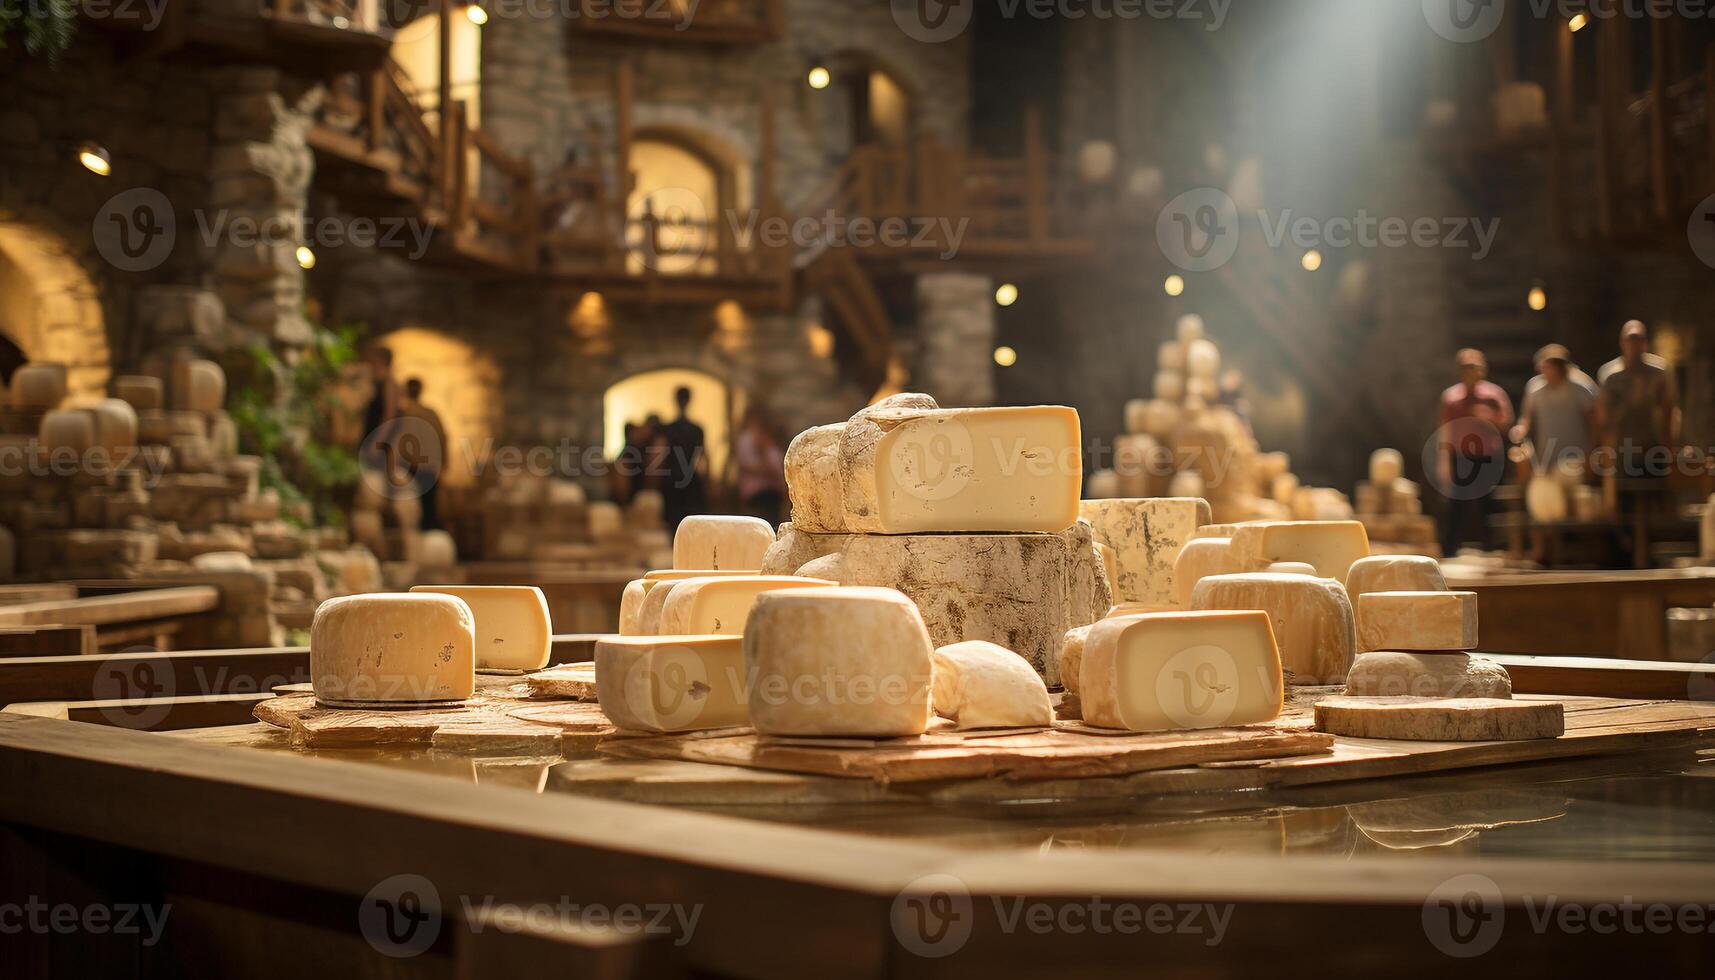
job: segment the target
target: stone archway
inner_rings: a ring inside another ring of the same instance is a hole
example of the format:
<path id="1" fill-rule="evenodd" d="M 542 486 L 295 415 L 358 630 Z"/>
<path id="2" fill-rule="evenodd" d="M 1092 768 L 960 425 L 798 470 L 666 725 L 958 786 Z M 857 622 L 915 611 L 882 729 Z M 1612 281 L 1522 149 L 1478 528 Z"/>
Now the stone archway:
<path id="1" fill-rule="evenodd" d="M 0 215 L 0 331 L 29 361 L 65 363 L 71 395 L 97 395 L 104 391 L 112 373 L 111 356 L 99 292 L 63 238 L 41 226 Z"/>

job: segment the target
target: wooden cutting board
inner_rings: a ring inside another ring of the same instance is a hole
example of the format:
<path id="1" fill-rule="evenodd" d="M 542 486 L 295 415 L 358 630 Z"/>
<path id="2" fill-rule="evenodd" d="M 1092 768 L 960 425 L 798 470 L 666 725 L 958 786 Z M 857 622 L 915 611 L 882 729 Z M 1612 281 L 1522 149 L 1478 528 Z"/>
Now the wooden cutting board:
<path id="1" fill-rule="evenodd" d="M 596 704 L 571 701 L 537 702 L 520 696 L 506 684 L 498 694 L 479 689 L 475 697 L 462 707 L 415 710 L 359 710 L 320 707 L 311 694 L 288 694 L 259 703 L 253 712 L 259 721 L 291 731 L 294 744 L 311 747 L 422 745 L 450 752 L 490 755 L 556 754 L 568 749 L 589 748 L 616 729 Z"/>
<path id="2" fill-rule="evenodd" d="M 1565 733 L 1565 709 L 1559 702 L 1538 700 L 1440 699 L 1413 697 L 1334 697 L 1315 705 L 1316 729 L 1334 734 L 1359 738 L 1443 742 L 1504 741 L 1557 738 Z"/>

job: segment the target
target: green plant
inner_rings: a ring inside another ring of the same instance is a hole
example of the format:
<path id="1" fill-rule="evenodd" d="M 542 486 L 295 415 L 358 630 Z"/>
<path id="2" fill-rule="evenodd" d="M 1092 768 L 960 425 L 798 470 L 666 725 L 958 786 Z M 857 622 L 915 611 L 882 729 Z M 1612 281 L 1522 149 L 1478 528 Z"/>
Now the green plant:
<path id="1" fill-rule="evenodd" d="M 348 411 L 335 396 L 341 371 L 357 358 L 356 338 L 365 331 L 361 325 L 345 325 L 333 329 L 313 325 L 313 341 L 305 350 L 286 360 L 264 345 L 252 346 L 230 408 L 244 451 L 262 457 L 261 486 L 275 488 L 284 503 L 309 501 L 315 521 L 332 526 L 343 523 L 343 512 L 338 503 L 344 491 L 355 485 L 360 473 L 355 452 L 332 439 L 336 416 Z"/>
<path id="2" fill-rule="evenodd" d="M 70 46 L 76 30 L 77 9 L 72 0 L 0 0 L 0 49 L 8 47 L 12 38 L 21 35 L 24 51 L 31 55 L 43 54 L 52 62 Z"/>

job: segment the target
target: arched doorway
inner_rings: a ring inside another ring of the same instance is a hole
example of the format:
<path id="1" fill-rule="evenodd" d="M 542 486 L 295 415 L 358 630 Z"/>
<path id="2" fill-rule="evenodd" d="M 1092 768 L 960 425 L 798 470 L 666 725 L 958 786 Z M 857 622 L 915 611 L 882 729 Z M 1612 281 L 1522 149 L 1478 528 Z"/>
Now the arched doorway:
<path id="1" fill-rule="evenodd" d="M 19 362 L 50 362 L 66 364 L 71 395 L 97 395 L 104 390 L 111 373 L 109 348 L 102 309 L 95 286 L 59 236 L 36 225 L 18 221 L 0 220 L 0 336 L 0 373 L 8 378 Z"/>
<path id="2" fill-rule="evenodd" d="M 393 352 L 393 374 L 402 389 L 414 378 L 422 381 L 421 403 L 438 413 L 447 436 L 441 479 L 446 486 L 466 486 L 475 482 L 475 466 L 492 453 L 494 435 L 500 428 L 503 412 L 499 388 L 500 372 L 494 360 L 469 343 L 432 329 L 409 327 L 390 332 L 374 342 Z"/>
<path id="3" fill-rule="evenodd" d="M 665 131 L 642 131 L 631 143 L 630 164 L 633 186 L 627 201 L 627 270 L 635 276 L 647 269 L 663 275 L 710 274 L 719 270 L 716 254 L 726 212 L 740 206 L 732 169 L 692 141 Z"/>
<path id="4" fill-rule="evenodd" d="M 677 416 L 675 393 L 679 387 L 690 388 L 692 397 L 686 416 L 703 429 L 709 472 L 718 480 L 724 472 L 729 458 L 732 420 L 741 408 L 742 397 L 716 376 L 692 369 L 669 368 L 650 371 L 630 376 L 609 387 L 603 396 L 603 424 L 604 454 L 609 459 L 616 458 L 625 444 L 626 425 L 641 423 L 653 415 L 667 423 Z"/>

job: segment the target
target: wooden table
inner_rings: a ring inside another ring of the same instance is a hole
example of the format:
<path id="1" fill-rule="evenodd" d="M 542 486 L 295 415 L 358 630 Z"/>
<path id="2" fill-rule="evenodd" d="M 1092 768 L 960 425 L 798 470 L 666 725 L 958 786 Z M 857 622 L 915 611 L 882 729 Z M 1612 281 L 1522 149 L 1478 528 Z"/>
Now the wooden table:
<path id="1" fill-rule="evenodd" d="M 1449 574 L 1449 587 L 1478 593 L 1483 650 L 1496 653 L 1575 655 L 1653 661 L 1667 660 L 1669 647 L 1666 611 L 1674 607 L 1707 607 L 1715 605 L 1715 568 L 1573 573 L 1531 573 L 1465 577 Z"/>

